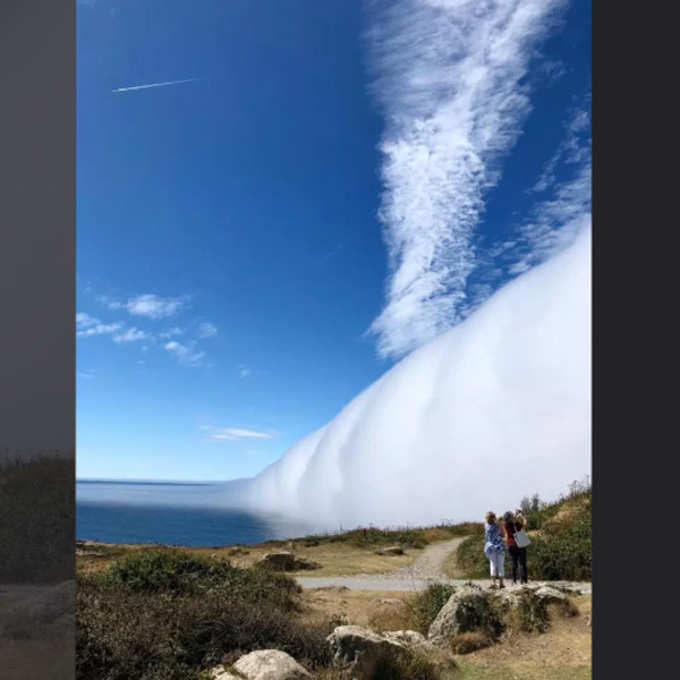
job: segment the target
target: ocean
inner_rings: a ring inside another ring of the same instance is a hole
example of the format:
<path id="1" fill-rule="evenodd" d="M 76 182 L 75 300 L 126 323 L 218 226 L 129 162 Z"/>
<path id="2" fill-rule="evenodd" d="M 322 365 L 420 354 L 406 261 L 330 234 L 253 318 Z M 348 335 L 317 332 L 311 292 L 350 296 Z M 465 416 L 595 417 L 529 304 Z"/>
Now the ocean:
<path id="1" fill-rule="evenodd" d="M 229 498 L 238 482 L 225 483 L 77 480 L 76 485 L 76 539 L 81 540 L 92 540 L 117 543 L 154 543 L 198 547 L 208 547 L 232 544 L 250 544 L 269 540 L 296 537 L 313 533 L 314 527 L 276 515 L 251 513 L 229 506 Z"/>

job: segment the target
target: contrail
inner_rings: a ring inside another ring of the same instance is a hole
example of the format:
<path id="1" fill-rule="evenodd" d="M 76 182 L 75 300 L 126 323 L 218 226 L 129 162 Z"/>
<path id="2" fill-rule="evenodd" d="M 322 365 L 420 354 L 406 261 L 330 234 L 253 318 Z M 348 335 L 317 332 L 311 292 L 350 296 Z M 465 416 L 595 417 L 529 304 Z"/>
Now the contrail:
<path id="1" fill-rule="evenodd" d="M 162 82 L 146 84 L 134 86 L 117 88 L 111 91 L 115 93 L 145 89 L 165 86 L 184 83 L 191 82 L 198 80 L 198 78 L 189 78 L 186 79 Z"/>

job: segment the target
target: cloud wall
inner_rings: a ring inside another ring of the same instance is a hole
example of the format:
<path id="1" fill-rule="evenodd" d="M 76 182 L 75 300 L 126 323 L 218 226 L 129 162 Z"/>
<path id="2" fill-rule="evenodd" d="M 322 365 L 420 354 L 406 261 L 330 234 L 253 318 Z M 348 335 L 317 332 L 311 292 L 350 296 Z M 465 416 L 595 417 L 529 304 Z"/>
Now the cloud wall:
<path id="1" fill-rule="evenodd" d="M 486 510 L 502 511 L 516 507 L 522 497 L 537 491 L 544 497 L 553 497 L 565 490 L 569 482 L 590 472 L 591 438 L 591 258 L 591 226 L 586 227 L 569 248 L 502 287 L 462 323 L 411 353 L 355 398 L 327 425 L 298 442 L 245 488 L 246 503 L 257 510 L 278 512 L 331 529 L 372 523 L 385 526 L 482 519 Z"/>

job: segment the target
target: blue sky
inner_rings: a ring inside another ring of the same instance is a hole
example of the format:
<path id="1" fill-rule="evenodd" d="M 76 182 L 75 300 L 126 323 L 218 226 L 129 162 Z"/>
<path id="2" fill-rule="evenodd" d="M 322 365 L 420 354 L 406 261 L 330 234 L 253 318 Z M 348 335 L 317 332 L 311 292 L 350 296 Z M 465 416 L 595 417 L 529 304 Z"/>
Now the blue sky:
<path id="1" fill-rule="evenodd" d="M 468 316 L 494 289 L 564 246 L 590 207 L 590 2 L 459 3 L 434 10 L 421 1 L 385 3 L 222 0 L 125 2 L 92 0 L 77 4 L 77 464 L 80 478 L 227 479 L 251 476 L 272 462 L 301 437 L 321 426 L 403 355 Z M 443 22 L 441 47 L 416 33 L 434 20 Z"/>

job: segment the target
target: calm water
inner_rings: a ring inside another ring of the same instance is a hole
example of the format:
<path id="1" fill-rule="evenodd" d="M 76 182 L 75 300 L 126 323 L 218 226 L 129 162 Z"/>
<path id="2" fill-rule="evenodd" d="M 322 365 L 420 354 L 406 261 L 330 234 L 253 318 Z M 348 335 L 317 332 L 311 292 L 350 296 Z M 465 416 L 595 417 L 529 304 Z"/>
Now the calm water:
<path id="1" fill-rule="evenodd" d="M 214 546 L 236 543 L 255 543 L 276 538 L 294 537 L 311 533 L 314 528 L 277 516 L 252 514 L 228 506 L 238 487 L 238 482 L 220 484 L 198 483 L 76 481 L 76 537 L 80 540 L 86 539 L 110 542 L 143 543 L 157 543 L 192 546 Z"/>

